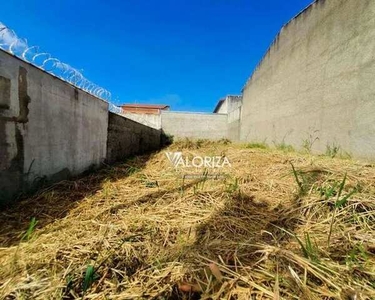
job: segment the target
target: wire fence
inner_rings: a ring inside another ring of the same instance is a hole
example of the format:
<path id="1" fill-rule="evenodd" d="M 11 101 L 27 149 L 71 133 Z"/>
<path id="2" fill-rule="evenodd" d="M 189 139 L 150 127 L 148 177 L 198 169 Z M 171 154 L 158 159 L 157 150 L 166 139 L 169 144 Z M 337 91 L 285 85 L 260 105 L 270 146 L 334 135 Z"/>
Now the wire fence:
<path id="1" fill-rule="evenodd" d="M 109 110 L 121 114 L 123 109 L 111 103 L 111 93 L 107 90 L 90 81 L 83 76 L 82 71 L 78 70 L 54 57 L 48 53 L 40 50 L 38 46 L 29 46 L 26 39 L 19 38 L 15 32 L 0 22 L 0 48 L 45 71 L 52 74 L 69 83 L 81 89 L 94 96 L 109 102 Z"/>

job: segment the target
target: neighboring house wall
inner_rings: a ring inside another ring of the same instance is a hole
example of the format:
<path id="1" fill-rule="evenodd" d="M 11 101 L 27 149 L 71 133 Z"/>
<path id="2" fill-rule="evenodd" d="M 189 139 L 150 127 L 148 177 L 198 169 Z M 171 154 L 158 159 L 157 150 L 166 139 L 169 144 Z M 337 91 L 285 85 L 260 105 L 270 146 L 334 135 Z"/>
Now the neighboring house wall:
<path id="1" fill-rule="evenodd" d="M 226 102 L 228 103 L 228 137 L 230 140 L 238 142 L 240 139 L 240 124 L 241 112 L 242 100 L 242 96 L 227 96 Z"/>
<path id="2" fill-rule="evenodd" d="M 233 96 L 231 95 L 226 97 L 226 101 L 228 106 L 227 110 L 228 114 L 236 110 L 240 107 L 242 106 L 242 96 Z"/>
<path id="3" fill-rule="evenodd" d="M 229 113 L 228 114 L 228 138 L 233 141 L 238 142 L 240 139 L 240 129 L 241 121 L 240 123 L 241 115 L 241 106 L 238 106 L 238 107 Z"/>
<path id="4" fill-rule="evenodd" d="M 107 162 L 112 163 L 123 160 L 129 156 L 143 153 L 159 149 L 161 145 L 161 130 L 154 129 L 119 115 L 113 113 L 109 113 L 108 126 L 107 155 Z"/>
<path id="5" fill-rule="evenodd" d="M 217 106 L 220 104 L 220 105 L 219 108 L 220 109 L 215 108 L 214 113 L 224 114 L 228 114 L 233 111 L 241 107 L 242 103 L 242 95 L 228 95 L 223 99 L 219 100 Z M 221 105 L 220 102 L 221 102 L 222 102 Z"/>
<path id="6" fill-rule="evenodd" d="M 244 87 L 241 126 L 241 140 L 245 141 L 256 140 L 281 142 L 282 140 L 298 148 L 306 140 L 314 140 L 318 138 L 313 145 L 313 150 L 323 153 L 328 145 L 336 144 L 356 157 L 375 159 L 375 86 L 374 82 L 375 66 L 375 0 L 319 0 L 283 27 L 279 35 L 258 67 Z"/>
<path id="7" fill-rule="evenodd" d="M 226 99 L 225 99 L 218 110 L 217 109 L 216 113 L 221 114 L 227 114 L 228 112 L 228 103 Z"/>
<path id="8" fill-rule="evenodd" d="M 10 202 L 18 193 L 29 190 L 37 183 L 45 179 L 52 182 L 61 180 L 73 175 L 79 174 L 92 166 L 98 166 L 106 157 L 106 147 L 108 116 L 108 104 L 37 68 L 3 51 L 0 51 L 0 195 L 0 205 Z"/>
<path id="9" fill-rule="evenodd" d="M 129 113 L 125 112 L 121 114 L 127 118 L 135 121 L 148 126 L 156 129 L 160 129 L 161 127 L 161 116 L 159 112 L 159 114 L 155 114 L 135 113 Z"/>
<path id="10" fill-rule="evenodd" d="M 174 136 L 176 138 L 198 138 L 215 140 L 216 139 L 227 138 L 227 114 L 192 113 L 188 112 L 172 112 L 162 111 L 161 116 L 162 124 L 162 131 L 166 134 Z"/>

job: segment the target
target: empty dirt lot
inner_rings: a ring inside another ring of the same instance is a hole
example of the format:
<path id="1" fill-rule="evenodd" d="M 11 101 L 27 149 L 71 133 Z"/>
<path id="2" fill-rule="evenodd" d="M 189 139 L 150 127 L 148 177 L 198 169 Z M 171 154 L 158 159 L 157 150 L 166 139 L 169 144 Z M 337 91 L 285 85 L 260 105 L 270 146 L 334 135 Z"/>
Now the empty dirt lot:
<path id="1" fill-rule="evenodd" d="M 185 156 L 204 155 L 220 155 L 228 158 L 232 166 L 220 170 L 220 176 L 214 179 L 209 176 L 219 170 L 173 168 L 163 151 L 149 155 L 136 157 L 114 167 L 109 167 L 74 181 L 66 181 L 45 190 L 0 214 L 0 298 L 7 299 L 338 299 L 375 299 L 375 293 L 375 221 L 375 169 L 372 165 L 350 160 L 294 152 L 290 149 L 272 150 L 260 145 L 237 145 L 224 141 L 214 143 L 205 141 L 194 142 L 186 140 L 171 145 L 166 151 L 181 151 Z M 193 179 L 183 178 L 183 174 L 202 175 Z"/>

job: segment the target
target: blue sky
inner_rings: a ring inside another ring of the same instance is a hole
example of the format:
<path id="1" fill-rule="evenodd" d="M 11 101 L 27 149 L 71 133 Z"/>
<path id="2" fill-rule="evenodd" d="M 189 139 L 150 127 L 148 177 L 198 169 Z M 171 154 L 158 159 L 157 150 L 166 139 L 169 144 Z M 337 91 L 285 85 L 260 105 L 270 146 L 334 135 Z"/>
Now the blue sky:
<path id="1" fill-rule="evenodd" d="M 312 0 L 160 0 L 87 1 L 79 0 L 50 1 L 34 0 L 11 0 L 1 2 L 0 21 L 15 31 L 19 37 L 26 38 L 29 45 L 38 45 L 43 50 L 78 69 L 83 69 L 84 75 L 90 80 L 112 92 L 113 98 L 117 103 L 147 103 L 168 104 L 175 110 L 212 111 L 218 99 L 228 94 L 239 94 L 244 84 L 282 26 L 286 22 L 309 4 Z"/>

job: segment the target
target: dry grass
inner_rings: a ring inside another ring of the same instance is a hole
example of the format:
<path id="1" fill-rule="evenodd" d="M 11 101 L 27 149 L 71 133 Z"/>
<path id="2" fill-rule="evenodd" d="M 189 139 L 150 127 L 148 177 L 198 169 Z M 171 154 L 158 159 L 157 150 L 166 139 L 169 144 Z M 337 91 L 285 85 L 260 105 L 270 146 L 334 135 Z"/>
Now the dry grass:
<path id="1" fill-rule="evenodd" d="M 180 148 L 185 155 L 227 155 L 233 167 L 222 171 L 228 176 L 218 180 L 206 179 L 183 180 L 180 175 L 184 172 L 202 174 L 202 170 L 174 170 L 162 152 L 133 159 L 119 165 L 75 181 L 62 182 L 0 214 L 0 297 L 4 299 L 237 299 L 375 299 L 375 219 L 375 168 L 348 160 L 342 160 L 263 149 L 251 149 L 223 141 L 218 143 L 185 141 L 170 146 L 170 152 Z M 354 189 L 355 193 L 340 205 L 334 205 Z M 347 179 L 341 194 L 338 189 L 346 173 Z M 290 162 L 295 167 L 301 187 L 297 184 Z M 34 230 L 28 226 L 32 216 L 37 222 Z"/>

